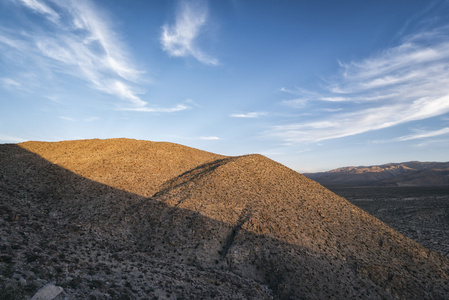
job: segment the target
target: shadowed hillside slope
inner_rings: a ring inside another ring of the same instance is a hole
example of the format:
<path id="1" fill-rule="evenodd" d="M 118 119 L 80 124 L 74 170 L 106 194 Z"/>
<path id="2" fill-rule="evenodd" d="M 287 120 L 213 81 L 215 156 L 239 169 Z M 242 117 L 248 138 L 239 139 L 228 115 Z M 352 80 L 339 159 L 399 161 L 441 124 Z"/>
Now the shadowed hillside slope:
<path id="1" fill-rule="evenodd" d="M 50 282 L 63 287 L 68 299 L 180 299 L 184 297 L 196 299 L 269 299 L 273 297 L 266 286 L 223 270 L 207 269 L 174 260 L 168 255 L 157 256 L 141 251 L 134 235 L 129 232 L 127 209 L 143 201 L 144 197 L 107 186 L 82 177 L 43 159 L 39 156 L 16 145 L 0 145 L 0 300 L 29 299 L 40 288 Z M 155 215 L 162 211 L 163 206 L 156 204 L 149 209 L 155 209 Z"/>
<path id="2" fill-rule="evenodd" d="M 96 181 L 102 179 L 103 156 L 94 144 L 107 145 L 113 155 L 104 154 L 110 166 L 108 177 L 110 186 L 120 187 L 120 175 L 137 194 L 132 194 L 99 184 L 44 161 L 37 156 L 17 147 L 15 161 L 2 170 L 2 180 L 10 191 L 4 194 L 10 199 L 3 204 L 8 210 L 18 210 L 7 203 L 15 201 L 37 209 L 49 206 L 48 218 L 56 217 L 59 225 L 74 219 L 83 233 L 82 238 L 90 244 L 96 256 L 120 254 L 121 262 L 116 269 L 123 273 L 125 266 L 135 266 L 132 285 L 136 296 L 144 298 L 162 290 L 177 298 L 183 295 L 180 289 L 163 282 L 164 278 L 170 283 L 178 270 L 184 275 L 176 277 L 185 294 L 213 296 L 193 290 L 186 282 L 191 282 L 220 298 L 261 298 L 273 296 L 282 299 L 444 299 L 449 292 L 449 263 L 448 259 L 419 245 L 315 182 L 277 163 L 259 155 L 224 157 L 177 145 L 161 144 L 135 152 L 136 174 L 148 177 L 134 179 L 132 171 L 121 173 L 120 161 L 127 160 L 122 152 L 114 150 L 114 142 L 121 149 L 130 149 L 134 143 L 148 143 L 124 140 L 58 142 L 56 143 L 26 143 L 20 145 L 61 166 Z M 153 274 L 171 274 L 159 280 L 147 277 L 154 289 L 147 291 L 141 286 L 145 281 L 135 276 L 145 268 L 154 268 L 149 262 L 155 265 Z M 56 159 L 51 152 L 56 148 L 64 150 L 63 143 L 70 143 L 71 154 L 67 156 L 59 154 Z M 154 156 L 153 152 L 171 159 L 170 164 L 161 159 L 162 167 L 155 160 L 150 164 L 143 161 Z M 30 155 L 46 167 L 20 162 Z M 92 159 L 86 159 L 85 148 L 75 143 L 90 144 Z M 157 169 L 161 171 L 157 182 L 151 181 L 158 176 L 147 174 Z M 35 183 L 49 194 L 35 193 Z M 143 257 L 134 265 L 130 262 L 134 257 Z M 5 154 L 0 158 L 3 166 L 9 155 Z M 87 160 L 79 168 L 75 160 Z M 235 289 L 235 278 L 242 280 Z M 54 172 L 71 175 L 55 176 Z M 76 238 L 77 232 L 66 235 Z M 204 278 L 210 275 L 211 281 L 207 282 Z M 212 283 L 220 288 L 210 289 Z M 119 280 L 111 275 L 111 282 Z M 196 275 L 202 278 L 193 281 Z M 85 282 L 84 290 L 90 286 Z"/>
<path id="3" fill-rule="evenodd" d="M 133 210 L 134 231 L 145 250 L 156 254 L 171 253 L 175 258 L 178 252 L 190 253 L 188 257 L 206 269 L 216 267 L 227 269 L 246 278 L 251 278 L 268 285 L 278 298 L 343 299 L 401 299 L 444 298 L 448 291 L 448 260 L 400 234 L 378 220 L 318 184 L 291 170 L 260 155 L 249 155 L 218 160 L 198 167 L 166 183 L 160 192 L 148 200 L 166 204 L 165 212 L 157 215 L 145 207 L 145 201 Z M 195 219 L 204 216 L 222 223 L 221 227 Z M 179 213 L 179 209 L 191 211 L 189 218 Z"/>

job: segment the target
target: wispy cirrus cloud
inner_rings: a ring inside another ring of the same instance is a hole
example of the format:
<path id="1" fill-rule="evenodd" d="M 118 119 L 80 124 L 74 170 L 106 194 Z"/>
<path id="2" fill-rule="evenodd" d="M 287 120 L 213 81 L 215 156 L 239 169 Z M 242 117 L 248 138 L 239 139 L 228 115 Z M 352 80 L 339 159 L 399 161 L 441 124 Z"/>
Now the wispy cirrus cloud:
<path id="1" fill-rule="evenodd" d="M 429 138 L 444 135 L 449 134 L 449 127 L 446 127 L 441 129 L 432 131 L 418 131 L 414 134 L 409 135 L 400 137 L 395 139 L 395 140 L 400 141 L 405 141 L 421 139 Z"/>
<path id="2" fill-rule="evenodd" d="M 286 100 L 282 101 L 282 104 L 293 108 L 301 108 L 305 107 L 310 99 L 304 98 L 300 98 L 298 99 Z"/>
<path id="3" fill-rule="evenodd" d="M 7 37 L 3 31 L 3 34 L 0 30 L 0 44 L 6 45 L 6 46 L 17 49 L 21 49 L 27 47 L 27 44 L 16 38 L 12 36 L 11 37 Z"/>
<path id="4" fill-rule="evenodd" d="M 221 140 L 223 139 L 217 136 L 181 136 L 173 136 L 174 138 L 184 140 L 188 140 L 205 141 L 216 141 Z"/>
<path id="5" fill-rule="evenodd" d="M 83 119 L 84 122 L 92 122 L 100 120 L 100 118 L 98 117 L 91 117 Z"/>
<path id="6" fill-rule="evenodd" d="M 4 77 L 6 78 L 0 78 L 0 82 L 4 87 L 9 88 L 20 88 L 21 84 L 15 80 L 14 80 L 10 78 Z"/>
<path id="7" fill-rule="evenodd" d="M 262 116 L 264 116 L 268 114 L 267 112 L 249 112 L 247 113 L 231 114 L 230 117 L 239 118 L 258 118 Z"/>
<path id="8" fill-rule="evenodd" d="M 123 108 L 120 110 L 129 111 L 144 112 L 163 113 L 169 113 L 183 111 L 189 109 L 190 109 L 190 107 L 186 105 L 182 104 L 178 104 L 178 105 L 171 107 L 166 108 L 160 107 L 137 107 L 127 108 Z"/>
<path id="9" fill-rule="evenodd" d="M 0 134 L 0 142 L 5 143 L 18 143 L 26 141 L 25 139 L 17 137 L 5 135 L 4 134 Z"/>
<path id="10" fill-rule="evenodd" d="M 221 138 L 216 136 L 202 136 L 204 137 L 199 137 L 200 140 L 211 140 L 209 141 L 214 140 L 221 140 Z"/>
<path id="11" fill-rule="evenodd" d="M 206 24 L 208 16 L 207 2 L 197 0 L 197 1 L 181 1 L 177 10 L 175 23 L 171 25 L 166 24 L 162 27 L 162 31 L 160 39 L 162 45 L 162 49 L 172 56 L 179 57 L 186 57 L 191 56 L 193 57 L 202 63 L 210 65 L 218 65 L 219 63 L 217 59 L 203 52 L 197 45 L 197 40 L 202 30 Z"/>
<path id="12" fill-rule="evenodd" d="M 357 61 L 346 64 L 341 63 L 341 73 L 336 80 L 329 83 L 322 90 L 316 91 L 294 90 L 280 89 L 284 92 L 294 93 L 300 97 L 299 102 L 302 108 L 307 104 L 320 102 L 321 111 L 327 112 L 308 117 L 306 121 L 293 122 L 272 127 L 266 134 L 290 142 L 317 142 L 323 140 L 339 138 L 390 127 L 412 121 L 422 120 L 444 114 L 449 112 L 449 44 L 448 34 L 449 28 L 443 27 L 428 32 L 416 34 L 408 37 L 399 46 L 388 49 L 377 55 L 361 61 Z M 326 111 L 326 103 L 339 103 L 346 105 L 344 110 L 331 108 Z M 299 104 L 293 101 L 283 103 L 294 107 Z"/>
<path id="13" fill-rule="evenodd" d="M 75 122 L 76 120 L 74 118 L 65 116 L 59 116 L 60 119 L 71 122 Z"/>
<path id="14" fill-rule="evenodd" d="M 44 15 L 51 21 L 55 23 L 59 21 L 60 17 L 58 13 L 57 13 L 50 7 L 44 3 L 37 0 L 19 0 L 19 1 L 30 9 L 37 13 L 39 13 Z"/>
<path id="15" fill-rule="evenodd" d="M 111 22 L 103 15 L 99 13 L 100 9 L 88 0 L 78 1 L 70 0 L 64 1 L 42 0 L 12 0 L 16 8 L 20 8 L 29 14 L 33 14 L 49 22 L 34 22 L 32 17 L 13 28 L 0 28 L 0 49 L 7 58 L 28 71 L 39 73 L 39 80 L 45 80 L 44 73 L 48 77 L 58 77 L 59 73 L 69 74 L 86 82 L 93 88 L 128 102 L 129 106 L 145 108 L 148 103 L 141 98 L 145 91 L 143 87 L 146 81 L 144 71 L 137 68 L 128 49 L 114 30 Z M 43 81 L 39 86 L 46 86 Z M 41 70 L 45 70 L 43 75 Z"/>

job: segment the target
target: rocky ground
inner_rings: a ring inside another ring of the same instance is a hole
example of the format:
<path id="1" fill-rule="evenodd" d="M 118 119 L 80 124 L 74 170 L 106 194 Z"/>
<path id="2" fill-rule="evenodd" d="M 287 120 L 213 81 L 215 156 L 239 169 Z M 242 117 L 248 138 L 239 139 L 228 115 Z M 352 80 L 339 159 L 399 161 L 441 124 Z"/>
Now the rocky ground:
<path id="1" fill-rule="evenodd" d="M 11 145 L 1 147 L 0 158 L 2 165 L 0 172 L 0 299 L 29 299 L 40 288 L 50 282 L 62 287 L 69 299 L 226 299 L 230 298 L 241 299 L 264 299 L 272 297 L 271 291 L 265 286 L 227 271 L 200 268 L 195 262 L 181 263 L 167 256 L 154 256 L 140 250 L 135 242 L 129 240 L 123 229 L 112 229 L 111 219 L 117 222 L 118 214 L 133 203 L 139 203 L 144 197 L 122 191 L 85 179 Z"/>
<path id="2" fill-rule="evenodd" d="M 388 224 L 403 234 L 433 250 L 449 257 L 449 187 L 402 187 L 380 188 L 354 188 L 330 187 L 334 192 L 344 197 L 356 205 Z"/>
<path id="3" fill-rule="evenodd" d="M 0 293 L 4 299 L 28 299 L 40 288 L 51 282 L 63 288 L 68 299 L 317 299 L 444 299 L 449 292 L 449 260 L 407 238 L 337 195 L 299 174 L 260 155 L 224 157 L 178 145 L 124 140 L 55 142 L 53 143 L 27 143 L 23 145 L 1 145 L 0 150 Z"/>

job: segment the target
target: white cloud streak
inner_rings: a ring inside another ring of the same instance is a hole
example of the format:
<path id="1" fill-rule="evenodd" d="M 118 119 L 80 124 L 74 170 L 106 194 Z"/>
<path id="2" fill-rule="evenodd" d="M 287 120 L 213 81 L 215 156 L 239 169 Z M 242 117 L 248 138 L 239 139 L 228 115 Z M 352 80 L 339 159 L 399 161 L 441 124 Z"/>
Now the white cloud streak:
<path id="1" fill-rule="evenodd" d="M 17 50 L 22 49 L 26 47 L 26 44 L 21 41 L 14 38 L 10 38 L 6 36 L 0 32 L 0 43 L 1 43 L 12 48 L 19 49 Z"/>
<path id="2" fill-rule="evenodd" d="M 307 103 L 310 99 L 306 98 L 299 98 L 301 99 L 286 100 L 282 101 L 282 104 L 293 108 L 301 108 L 305 107 Z"/>
<path id="3" fill-rule="evenodd" d="M 84 122 L 91 122 L 100 120 L 100 118 L 98 117 L 91 117 L 83 119 Z"/>
<path id="4" fill-rule="evenodd" d="M 36 13 L 44 14 L 49 20 L 55 23 L 57 23 L 58 22 L 60 18 L 59 14 L 54 11 L 54 10 L 44 3 L 40 1 L 36 0 L 20 0 L 20 2 Z"/>
<path id="5" fill-rule="evenodd" d="M 24 69 L 31 70 L 34 64 L 37 70 L 45 70 L 46 74 L 57 77 L 57 73 L 65 73 L 79 78 L 90 84 L 91 87 L 123 100 L 127 100 L 132 106 L 143 107 L 148 103 L 140 97 L 144 92 L 142 85 L 145 81 L 143 77 L 145 72 L 136 68 L 126 47 L 112 29 L 111 23 L 102 15 L 98 13 L 99 9 L 87 0 L 76 1 L 72 0 L 63 1 L 49 0 L 15 0 L 16 4 L 50 21 L 46 23 L 38 22 L 33 22 L 31 26 L 12 28 L 0 28 L 0 49 L 13 60 L 15 54 L 17 65 L 26 58 Z"/>
<path id="6" fill-rule="evenodd" d="M 259 117 L 267 115 L 267 113 L 265 112 L 248 112 L 250 113 L 233 114 L 230 115 L 230 117 L 239 118 L 259 118 Z"/>
<path id="7" fill-rule="evenodd" d="M 204 53 L 197 45 L 197 39 L 207 22 L 208 14 L 206 3 L 199 1 L 181 1 L 176 14 L 176 20 L 174 25 L 170 25 L 166 24 L 162 27 L 162 31 L 160 39 L 162 45 L 162 49 L 172 56 L 179 57 L 185 57 L 192 56 L 203 64 L 212 65 L 217 65 L 219 64 L 218 60 Z"/>
<path id="8" fill-rule="evenodd" d="M 14 88 L 20 88 L 21 84 L 14 80 L 10 78 L 0 78 L 0 82 L 4 87 L 13 89 Z"/>
<path id="9" fill-rule="evenodd" d="M 8 136 L 9 135 L 0 134 L 0 142 L 7 143 L 19 143 L 24 142 L 27 140 L 18 137 Z"/>
<path id="10" fill-rule="evenodd" d="M 157 108 L 147 107 L 141 107 L 127 108 L 123 108 L 120 110 L 127 111 L 143 112 L 162 113 L 170 113 L 182 111 L 189 109 L 190 107 L 183 104 L 179 104 L 175 106 L 167 108 L 155 107 Z"/>
<path id="11" fill-rule="evenodd" d="M 300 104 L 320 101 L 323 105 L 327 102 L 345 102 L 345 110 L 328 110 L 326 114 L 319 114 L 308 118 L 307 121 L 291 123 L 272 127 L 266 134 L 290 142 L 316 142 L 324 140 L 339 138 L 390 127 L 412 121 L 422 120 L 444 114 L 449 112 L 449 45 L 447 35 L 449 28 L 437 29 L 431 34 L 421 34 L 412 36 L 396 47 L 387 50 L 377 56 L 358 62 L 352 62 L 348 64 L 341 64 L 343 71 L 340 77 L 335 81 L 327 85 L 324 90 L 317 92 L 298 90 L 297 95 L 302 96 Z M 285 101 L 282 103 L 295 107 L 295 99 L 290 103 Z M 280 91 L 293 92 L 284 88 Z"/>
<path id="12" fill-rule="evenodd" d="M 411 135 L 400 137 L 395 140 L 399 141 L 406 141 L 434 137 L 442 135 L 449 134 L 449 127 L 447 127 L 439 130 L 431 131 L 421 131 Z"/>
<path id="13" fill-rule="evenodd" d="M 59 118 L 66 121 L 75 122 L 76 120 L 70 117 L 63 116 L 59 116 Z"/>
<path id="14" fill-rule="evenodd" d="M 200 140 L 220 140 L 221 138 L 214 136 L 209 136 L 205 137 L 199 137 Z"/>

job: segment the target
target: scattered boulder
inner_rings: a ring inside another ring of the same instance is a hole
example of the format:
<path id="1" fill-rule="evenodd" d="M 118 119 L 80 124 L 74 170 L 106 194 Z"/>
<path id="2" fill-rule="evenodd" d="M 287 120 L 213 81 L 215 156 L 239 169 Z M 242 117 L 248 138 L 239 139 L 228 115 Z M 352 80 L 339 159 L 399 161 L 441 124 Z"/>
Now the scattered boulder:
<path id="1" fill-rule="evenodd" d="M 49 283 L 40 289 L 31 299 L 32 300 L 61 300 L 65 299 L 64 297 L 64 293 L 63 288 L 55 285 L 51 283 Z"/>

